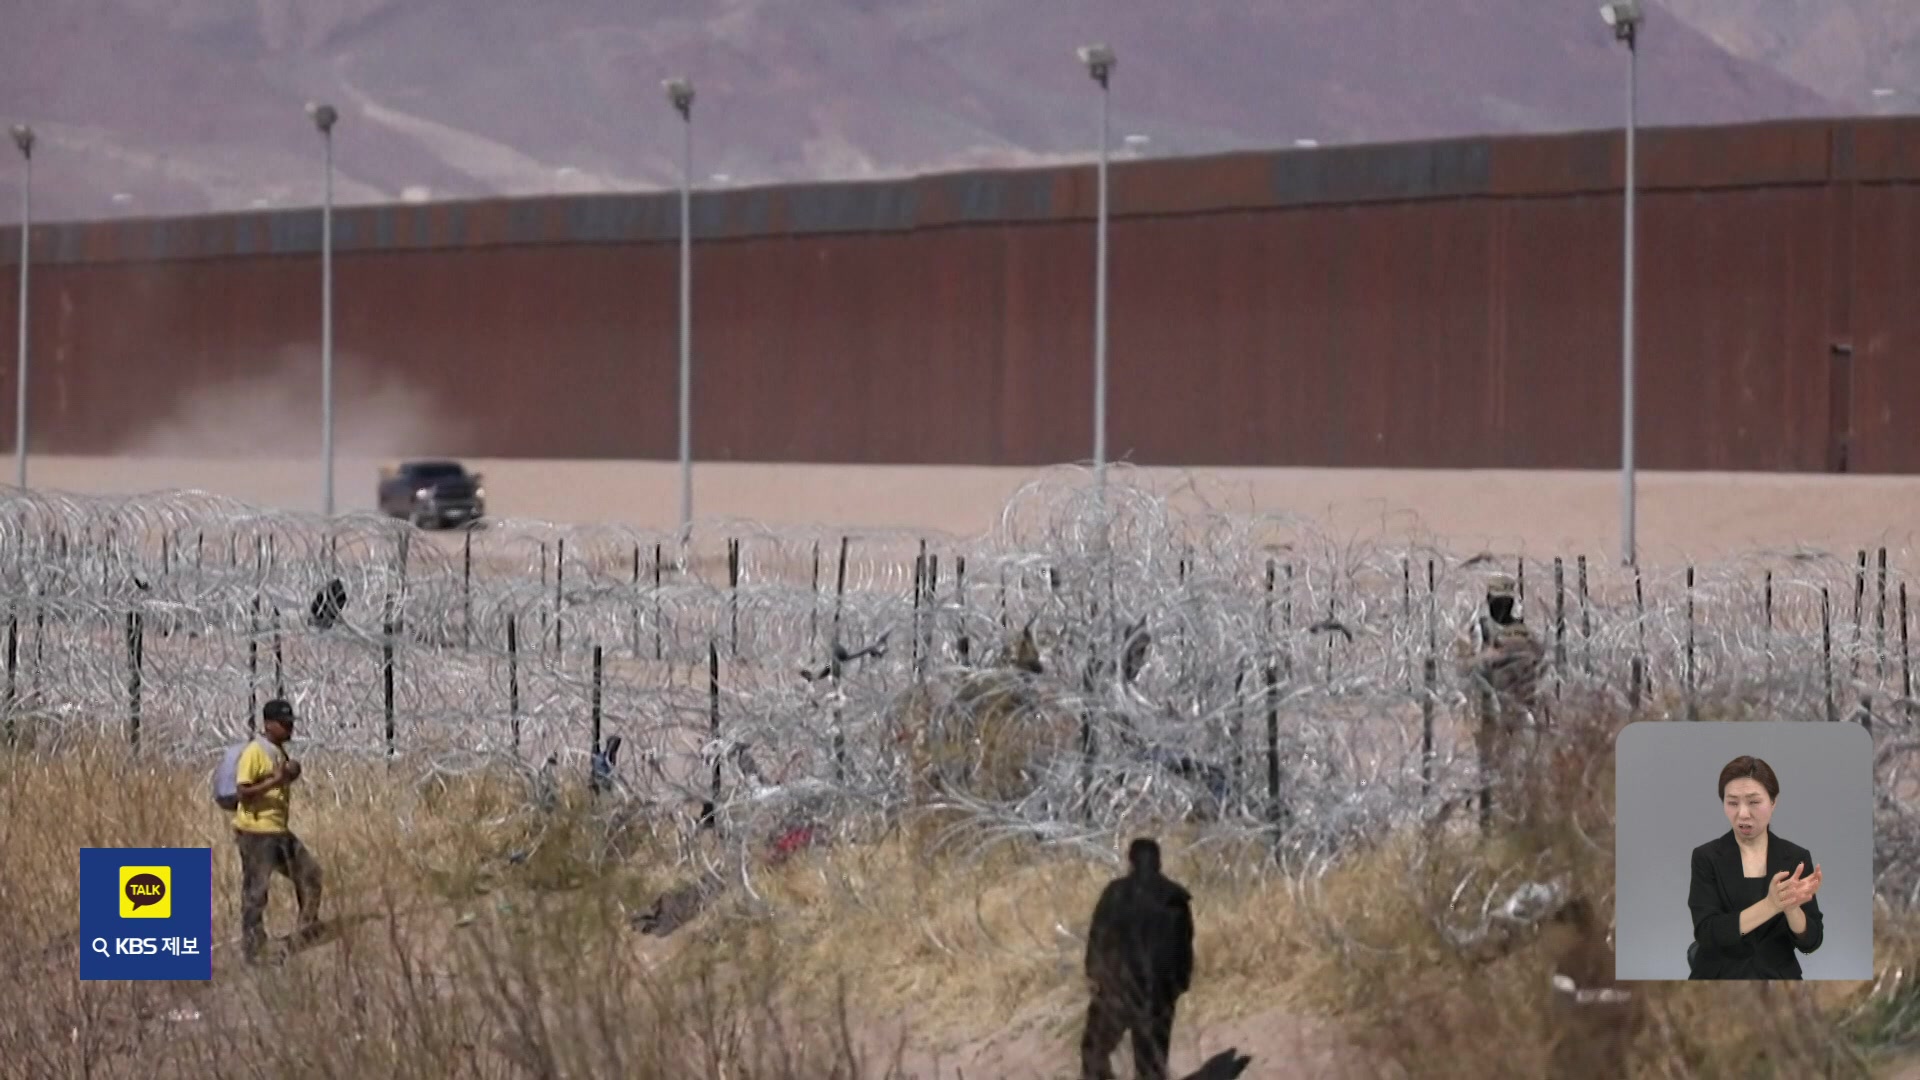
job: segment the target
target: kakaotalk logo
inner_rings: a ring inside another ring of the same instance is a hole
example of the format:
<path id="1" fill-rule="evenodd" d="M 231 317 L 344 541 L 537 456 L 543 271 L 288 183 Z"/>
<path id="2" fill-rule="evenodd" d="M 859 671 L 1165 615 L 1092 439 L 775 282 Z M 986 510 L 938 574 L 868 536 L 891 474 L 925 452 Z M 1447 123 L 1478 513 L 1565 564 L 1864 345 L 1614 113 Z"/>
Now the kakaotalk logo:
<path id="1" fill-rule="evenodd" d="M 122 866 L 120 870 L 120 894 L 119 915 L 123 918 L 143 918 L 166 919 L 171 918 L 171 866 Z"/>

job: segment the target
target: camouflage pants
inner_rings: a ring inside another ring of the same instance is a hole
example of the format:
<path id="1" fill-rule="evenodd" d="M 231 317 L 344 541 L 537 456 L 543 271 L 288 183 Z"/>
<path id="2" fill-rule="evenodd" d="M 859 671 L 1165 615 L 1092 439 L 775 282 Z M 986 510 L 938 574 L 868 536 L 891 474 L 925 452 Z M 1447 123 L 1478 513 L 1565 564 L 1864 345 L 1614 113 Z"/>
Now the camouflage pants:
<path id="1" fill-rule="evenodd" d="M 1527 797 L 1530 780 L 1536 771 L 1540 747 L 1540 731 L 1533 714 L 1522 706 L 1510 705 L 1484 707 L 1474 730 L 1479 763 L 1482 806 L 1500 815 L 1524 814 L 1530 802 Z"/>

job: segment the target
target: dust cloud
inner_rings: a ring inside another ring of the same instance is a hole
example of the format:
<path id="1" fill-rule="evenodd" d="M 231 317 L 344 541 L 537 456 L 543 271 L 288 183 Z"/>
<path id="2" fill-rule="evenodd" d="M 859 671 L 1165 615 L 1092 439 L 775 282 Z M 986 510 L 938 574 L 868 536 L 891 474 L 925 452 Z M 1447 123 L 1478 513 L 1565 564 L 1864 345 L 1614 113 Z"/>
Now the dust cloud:
<path id="1" fill-rule="evenodd" d="M 150 458 L 313 458 L 322 451 L 322 394 L 320 352 L 316 346 L 282 347 L 261 372 L 187 391 L 175 407 L 121 442 L 114 455 Z M 390 370 L 381 370 L 365 356 L 336 350 L 334 380 L 334 434 L 336 459 L 375 458 L 442 453 L 472 438 L 471 424 L 457 421 L 429 395 Z"/>

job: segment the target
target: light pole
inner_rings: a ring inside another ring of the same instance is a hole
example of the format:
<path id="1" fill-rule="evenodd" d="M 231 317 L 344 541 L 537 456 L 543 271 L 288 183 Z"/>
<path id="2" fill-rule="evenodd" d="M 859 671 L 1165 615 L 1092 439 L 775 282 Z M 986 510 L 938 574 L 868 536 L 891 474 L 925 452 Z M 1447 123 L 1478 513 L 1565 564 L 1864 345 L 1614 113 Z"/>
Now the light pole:
<path id="1" fill-rule="evenodd" d="M 1635 202 L 1637 182 L 1635 155 L 1637 119 L 1637 32 L 1644 16 L 1638 0 L 1616 0 L 1601 7 L 1602 18 L 1628 50 L 1627 122 L 1625 127 L 1622 330 L 1622 549 L 1624 566 L 1636 565 L 1635 494 L 1635 335 L 1634 312 L 1635 278 Z"/>
<path id="2" fill-rule="evenodd" d="M 670 103 L 683 119 L 682 177 L 680 207 L 679 394 L 680 543 L 683 554 L 690 541 L 692 508 L 691 453 L 691 277 L 690 260 L 692 149 L 691 107 L 694 99 L 694 88 L 687 78 L 672 78 L 663 82 Z"/>
<path id="3" fill-rule="evenodd" d="M 325 169 L 322 221 L 322 374 L 323 480 L 322 513 L 330 517 L 334 512 L 334 433 L 332 281 L 332 233 L 333 161 L 331 132 L 338 115 L 331 105 L 309 103 L 305 109 L 323 138 Z"/>
<path id="4" fill-rule="evenodd" d="M 32 157 L 35 135 L 31 127 L 22 124 L 11 127 L 11 135 L 25 162 L 25 172 L 22 189 L 20 234 L 17 367 L 16 438 L 16 486 L 24 490 L 27 485 L 27 452 L 28 432 L 27 409 L 27 386 L 29 363 L 28 322 L 30 257 Z"/>
<path id="5" fill-rule="evenodd" d="M 1094 437 L 1094 460 L 1096 488 L 1104 493 L 1106 475 L 1107 320 L 1107 261 L 1108 185 L 1110 76 L 1117 62 L 1113 49 L 1103 43 L 1079 47 L 1077 54 L 1101 89 L 1101 103 L 1098 172 L 1098 203 L 1096 233 Z"/>

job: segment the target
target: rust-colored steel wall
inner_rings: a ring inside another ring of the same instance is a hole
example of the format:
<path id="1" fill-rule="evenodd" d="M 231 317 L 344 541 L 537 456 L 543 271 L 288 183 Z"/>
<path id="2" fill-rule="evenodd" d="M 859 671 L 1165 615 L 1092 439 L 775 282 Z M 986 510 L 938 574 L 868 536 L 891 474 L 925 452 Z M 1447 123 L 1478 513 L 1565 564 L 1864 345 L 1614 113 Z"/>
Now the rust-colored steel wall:
<path id="1" fill-rule="evenodd" d="M 1622 147 L 1618 132 L 1124 162 L 1115 167 L 1111 246 L 1109 452 L 1145 465 L 1608 468 L 1619 462 Z M 695 198 L 695 454 L 703 460 L 1035 464 L 1087 458 L 1092 435 L 1093 171 L 1081 167 L 704 193 Z M 1861 120 L 1643 132 L 1638 288 L 1639 464 L 1649 469 L 1920 471 L 1920 303 L 1920 122 Z M 672 458 L 676 448 L 677 196 L 670 193 L 345 209 L 336 214 L 336 334 L 343 447 L 375 442 L 467 456 Z M 311 211 L 34 228 L 32 440 L 36 452 L 97 453 L 163 449 L 228 427 L 318 446 L 319 214 Z M 0 324 L 12 338 L 18 233 L 0 229 Z M 12 401 L 14 366 L 0 362 L 0 401 Z M 12 409 L 2 408 L 0 446 L 12 441 Z"/>
<path id="2" fill-rule="evenodd" d="M 1920 473 L 1920 184 L 1901 187 L 1864 185 L 1853 196 L 1854 259 L 1852 280 L 1854 365 L 1851 408 L 1851 469 L 1862 472 Z"/>

